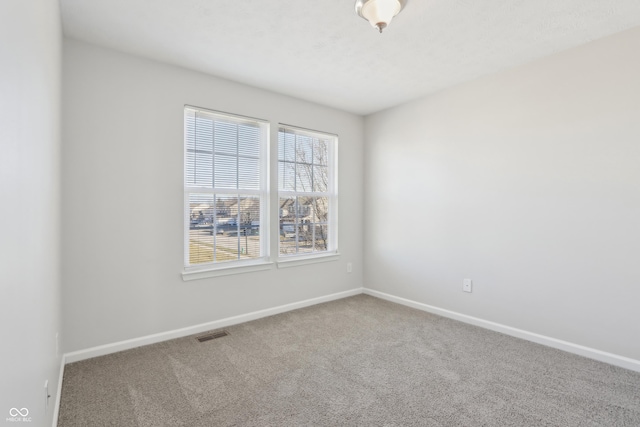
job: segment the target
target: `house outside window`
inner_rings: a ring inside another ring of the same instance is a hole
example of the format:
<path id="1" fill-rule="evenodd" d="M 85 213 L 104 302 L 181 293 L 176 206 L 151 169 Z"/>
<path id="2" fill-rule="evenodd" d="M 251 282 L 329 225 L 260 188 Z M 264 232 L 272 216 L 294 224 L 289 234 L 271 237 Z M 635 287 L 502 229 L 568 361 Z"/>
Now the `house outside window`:
<path id="1" fill-rule="evenodd" d="M 293 127 L 281 125 L 278 134 L 278 188 L 280 237 L 279 242 L 279 257 L 323 255 L 337 253 L 337 136 Z"/>
<path id="2" fill-rule="evenodd" d="M 184 108 L 185 139 L 185 166 L 184 189 L 185 211 L 185 268 L 240 265 L 268 259 L 267 212 L 268 189 L 267 182 L 268 123 L 264 121 L 191 107 Z"/>

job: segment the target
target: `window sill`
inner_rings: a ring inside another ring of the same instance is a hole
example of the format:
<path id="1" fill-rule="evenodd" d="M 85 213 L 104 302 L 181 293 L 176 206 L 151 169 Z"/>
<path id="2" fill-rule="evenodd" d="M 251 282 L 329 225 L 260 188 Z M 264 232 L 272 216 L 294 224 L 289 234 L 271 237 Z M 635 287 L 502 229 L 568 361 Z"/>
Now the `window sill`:
<path id="1" fill-rule="evenodd" d="M 340 257 L 340 253 L 335 252 L 333 253 L 325 254 L 321 255 L 305 256 L 297 256 L 289 258 L 283 258 L 279 259 L 276 263 L 278 268 L 288 268 L 303 265 L 313 264 L 334 261 L 338 260 Z"/>
<path id="2" fill-rule="evenodd" d="M 206 269 L 186 270 L 182 272 L 182 277 L 183 281 L 189 281 L 207 278 L 233 275 L 268 270 L 272 269 L 273 262 L 261 262 L 255 264 L 218 267 Z"/>

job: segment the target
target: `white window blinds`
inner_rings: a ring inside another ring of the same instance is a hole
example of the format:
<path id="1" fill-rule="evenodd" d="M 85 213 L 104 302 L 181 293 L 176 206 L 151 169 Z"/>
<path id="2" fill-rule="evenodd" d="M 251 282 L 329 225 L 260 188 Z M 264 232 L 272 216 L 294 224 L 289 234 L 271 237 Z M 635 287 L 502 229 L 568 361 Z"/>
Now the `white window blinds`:
<path id="1" fill-rule="evenodd" d="M 263 121 L 187 107 L 184 112 L 185 138 L 185 266 L 193 266 L 229 262 L 244 262 L 267 257 L 266 229 L 265 225 L 268 188 L 266 189 L 268 124 Z"/>

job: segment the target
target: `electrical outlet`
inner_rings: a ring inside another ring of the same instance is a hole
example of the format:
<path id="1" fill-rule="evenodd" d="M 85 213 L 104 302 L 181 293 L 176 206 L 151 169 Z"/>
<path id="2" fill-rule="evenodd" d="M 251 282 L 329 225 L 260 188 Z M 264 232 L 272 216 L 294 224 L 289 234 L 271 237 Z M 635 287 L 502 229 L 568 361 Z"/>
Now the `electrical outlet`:
<path id="1" fill-rule="evenodd" d="M 463 291 L 471 293 L 472 291 L 472 280 L 470 279 L 464 279 L 463 282 Z"/>
<path id="2" fill-rule="evenodd" d="M 349 262 L 347 264 L 347 273 L 352 273 L 352 264 L 353 263 Z"/>

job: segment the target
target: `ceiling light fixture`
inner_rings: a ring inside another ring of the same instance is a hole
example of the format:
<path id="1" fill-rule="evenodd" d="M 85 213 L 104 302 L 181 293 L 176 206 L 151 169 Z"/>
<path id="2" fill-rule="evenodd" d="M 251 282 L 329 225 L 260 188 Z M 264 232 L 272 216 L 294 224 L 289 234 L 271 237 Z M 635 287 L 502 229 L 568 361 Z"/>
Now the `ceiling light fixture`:
<path id="1" fill-rule="evenodd" d="M 406 4 L 407 0 L 357 0 L 355 4 L 356 13 L 361 17 L 369 21 L 373 27 L 377 28 L 380 32 L 389 25 L 391 21 L 403 8 Z"/>

